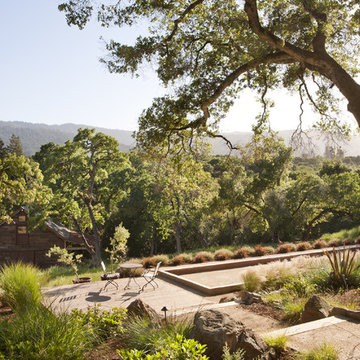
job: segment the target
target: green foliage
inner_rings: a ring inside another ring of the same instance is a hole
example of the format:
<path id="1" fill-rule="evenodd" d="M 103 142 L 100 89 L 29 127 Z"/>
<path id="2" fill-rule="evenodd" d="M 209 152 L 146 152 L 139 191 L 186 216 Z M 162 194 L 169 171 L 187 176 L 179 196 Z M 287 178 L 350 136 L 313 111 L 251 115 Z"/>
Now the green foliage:
<path id="1" fill-rule="evenodd" d="M 330 263 L 332 270 L 329 276 L 330 280 L 334 287 L 341 287 L 344 289 L 348 288 L 349 280 L 351 276 L 354 271 L 359 269 L 360 264 L 356 264 L 355 258 L 356 252 L 350 249 L 346 250 L 344 246 L 344 250 L 340 251 L 335 251 L 334 247 L 331 254 L 326 250 L 324 252 L 328 259 Z"/>
<path id="2" fill-rule="evenodd" d="M 296 360 L 339 360 L 338 353 L 336 350 L 333 345 L 327 344 L 326 343 L 311 351 L 299 354 L 296 358 Z"/>
<path id="3" fill-rule="evenodd" d="M 167 344 L 153 354 L 145 354 L 143 350 L 131 349 L 133 350 L 117 350 L 119 355 L 122 360 L 161 360 L 165 359 L 182 360 L 207 360 L 209 359 L 204 353 L 206 349 L 206 345 L 201 345 L 196 341 L 192 339 L 185 339 L 181 334 L 177 334 L 175 339 L 169 338 Z"/>
<path id="4" fill-rule="evenodd" d="M 126 309 L 114 308 L 110 311 L 102 310 L 97 306 L 88 308 L 85 312 L 74 309 L 71 311 L 72 318 L 74 321 L 79 323 L 81 327 L 89 327 L 93 333 L 94 336 L 93 339 L 95 343 L 100 343 L 109 338 L 118 335 L 123 334 L 124 330 L 124 324 L 127 319 Z"/>
<path id="5" fill-rule="evenodd" d="M 309 278 L 302 275 L 294 277 L 293 277 L 284 284 L 284 290 L 291 296 L 297 298 L 303 298 L 307 297 L 316 292 L 317 288 L 316 289 L 316 285 L 313 284 Z"/>
<path id="6" fill-rule="evenodd" d="M 78 268 L 77 264 L 81 263 L 82 254 L 69 253 L 66 248 L 61 248 L 57 246 L 52 246 L 54 247 L 50 248 L 46 255 L 46 256 L 50 257 L 53 255 L 58 256 L 57 262 L 70 266 L 74 272 L 77 278 L 79 277 L 78 272 Z"/>
<path id="7" fill-rule="evenodd" d="M 23 313 L 16 314 L 14 318 L 0 321 L 0 351 L 6 359 L 17 360 L 56 360 L 60 359 L 67 360 L 78 360 L 83 359 L 85 353 L 91 349 L 92 335 L 91 331 L 86 327 L 81 326 L 80 322 L 74 321 L 70 314 L 63 313 L 55 315 L 48 309 L 41 306 L 36 306 Z"/>
<path id="8" fill-rule="evenodd" d="M 41 274 L 38 269 L 30 265 L 26 265 L 20 262 L 14 263 L 2 267 L 0 277 L 0 287 L 2 291 L 2 298 L 11 308 L 17 312 L 25 312 L 39 305 L 42 297 L 40 279 L 41 281 Z"/>
<path id="9" fill-rule="evenodd" d="M 166 348 L 169 342 L 174 341 L 179 334 L 185 338 L 189 338 L 192 326 L 186 322 L 169 321 L 165 324 L 157 323 L 153 323 L 147 318 L 133 317 L 128 319 L 125 325 L 124 341 L 128 348 L 133 349 L 142 350 L 148 353 L 154 353 L 162 348 Z"/>
<path id="10" fill-rule="evenodd" d="M 43 177 L 38 165 L 23 155 L 10 154 L 1 159 L 0 160 L 0 221 L 10 221 L 9 215 L 18 207 L 28 204 L 30 207 L 37 206 L 46 207 L 51 197 L 51 190 L 42 184 Z M 31 214 L 35 218 L 35 214 Z"/>
<path id="11" fill-rule="evenodd" d="M 345 240 L 346 238 L 355 239 L 359 237 L 360 237 L 360 225 L 350 229 L 343 230 L 341 231 L 336 233 L 328 234 L 323 234 L 321 237 L 321 239 L 328 241 L 333 239 L 336 238 L 341 240 Z"/>
<path id="12" fill-rule="evenodd" d="M 244 349 L 239 349 L 235 352 L 231 353 L 230 352 L 229 346 L 226 344 L 223 349 L 222 360 L 244 360 L 245 358 L 245 353 Z"/>
<path id="13" fill-rule="evenodd" d="M 265 336 L 263 339 L 266 344 L 270 347 L 274 348 L 277 354 L 278 354 L 284 351 L 287 343 L 288 339 L 285 335 L 280 335 L 275 337 L 271 336 Z"/>
<path id="14" fill-rule="evenodd" d="M 214 259 L 217 260 L 221 261 L 231 259 L 233 256 L 234 255 L 232 251 L 228 249 L 223 249 L 216 250 L 214 254 Z"/>
<path id="15" fill-rule="evenodd" d="M 282 304 L 282 310 L 284 313 L 284 319 L 290 322 L 291 323 L 297 323 L 299 320 L 304 309 L 305 303 L 306 303 L 306 299 L 292 299 L 290 298 Z"/>
<path id="16" fill-rule="evenodd" d="M 130 235 L 129 231 L 124 227 L 121 222 L 115 229 L 114 235 L 113 236 L 110 240 L 110 248 L 107 248 L 104 250 L 110 254 L 110 260 L 111 272 L 113 272 L 113 268 L 114 262 L 119 262 L 125 258 L 128 250 L 127 245 L 127 241 Z"/>
<path id="17" fill-rule="evenodd" d="M 243 288 L 244 286 L 245 290 L 253 292 L 259 290 L 261 287 L 261 279 L 257 272 L 253 271 L 249 271 L 242 275 L 243 284 Z"/>
<path id="18" fill-rule="evenodd" d="M 16 154 L 14 155 L 19 156 L 23 155 L 23 151 L 22 146 L 20 139 L 20 137 L 15 135 L 16 134 L 12 134 L 9 140 L 9 143 L 7 147 L 6 148 L 7 153 L 10 154 Z"/>

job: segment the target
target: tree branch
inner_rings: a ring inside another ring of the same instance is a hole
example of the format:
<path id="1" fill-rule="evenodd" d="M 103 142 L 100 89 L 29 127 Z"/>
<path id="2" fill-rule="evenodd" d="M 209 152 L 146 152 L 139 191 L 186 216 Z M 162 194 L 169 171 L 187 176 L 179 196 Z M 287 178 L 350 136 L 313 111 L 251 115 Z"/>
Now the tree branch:
<path id="1" fill-rule="evenodd" d="M 164 42 L 166 43 L 170 42 L 175 35 L 176 32 L 180 23 L 181 23 L 188 13 L 189 13 L 197 6 L 202 3 L 203 3 L 204 0 L 197 0 L 189 5 L 174 22 L 174 27 L 172 31 L 169 35 L 165 40 Z"/>
<path id="2" fill-rule="evenodd" d="M 245 5 L 244 9 L 248 17 L 250 27 L 261 40 L 272 47 L 286 53 L 292 57 L 296 60 L 305 64 L 309 64 L 316 69 L 322 68 L 323 69 L 328 69 L 328 63 L 314 53 L 300 48 L 280 38 L 274 34 L 263 28 L 260 22 L 257 6 L 257 0 L 245 0 Z"/>

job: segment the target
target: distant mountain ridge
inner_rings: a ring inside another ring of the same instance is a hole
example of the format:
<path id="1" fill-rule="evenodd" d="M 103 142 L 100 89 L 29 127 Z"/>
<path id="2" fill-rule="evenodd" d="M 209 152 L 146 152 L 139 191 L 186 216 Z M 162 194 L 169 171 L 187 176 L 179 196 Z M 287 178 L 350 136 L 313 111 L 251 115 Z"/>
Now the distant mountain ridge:
<path id="1" fill-rule="evenodd" d="M 135 146 L 135 140 L 132 136 L 132 131 L 95 127 L 83 124 L 79 124 L 67 123 L 59 125 L 54 125 L 38 124 L 15 121 L 0 121 L 0 138 L 7 144 L 12 134 L 19 136 L 22 144 L 25 155 L 32 155 L 39 150 L 41 145 L 51 142 L 62 145 L 65 141 L 73 139 L 79 128 L 93 128 L 106 134 L 114 137 L 119 143 L 119 150 L 126 152 Z M 227 132 L 222 134 L 235 145 L 244 145 L 251 140 L 252 132 Z M 360 156 L 360 134 L 341 146 L 346 155 L 355 156 Z M 323 155 L 325 150 L 326 141 L 323 137 L 319 138 L 319 132 L 312 130 L 310 134 L 314 150 L 314 155 Z M 213 144 L 214 154 L 228 154 L 229 150 L 224 141 L 220 139 L 212 139 L 209 141 Z M 279 131 L 279 136 L 284 138 L 286 144 L 290 145 L 291 136 L 294 130 L 288 130 L 284 131 Z M 304 149 L 296 149 L 295 154 L 298 155 L 309 152 L 309 147 Z"/>

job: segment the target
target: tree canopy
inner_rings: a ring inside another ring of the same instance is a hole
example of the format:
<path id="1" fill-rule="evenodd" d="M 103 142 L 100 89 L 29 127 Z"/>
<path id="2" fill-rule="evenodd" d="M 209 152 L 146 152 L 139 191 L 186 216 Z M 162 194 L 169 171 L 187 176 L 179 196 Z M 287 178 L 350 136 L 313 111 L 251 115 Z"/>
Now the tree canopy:
<path id="1" fill-rule="evenodd" d="M 111 72 L 136 74 L 142 64 L 150 62 L 155 66 L 159 79 L 169 90 L 165 96 L 154 99 L 152 106 L 144 111 L 139 121 L 140 128 L 137 137 L 139 145 L 167 143 L 191 146 L 192 135 L 199 134 L 218 136 L 215 131 L 218 123 L 224 116 L 241 90 L 248 88 L 257 90 L 263 107 L 258 117 L 258 127 L 266 123 L 271 102 L 266 96 L 269 90 L 282 87 L 292 91 L 297 91 L 300 97 L 300 115 L 306 99 L 320 115 L 318 125 L 328 130 L 334 129 L 346 131 L 345 126 L 341 125 L 337 116 L 338 103 L 334 89 L 338 89 L 348 103 L 348 108 L 360 126 L 360 87 L 356 80 L 359 69 L 360 3 L 353 0 L 244 0 L 198 0 L 182 1 L 176 0 L 108 1 L 103 3 L 92 0 L 68 0 L 58 8 L 65 12 L 68 24 L 83 28 L 95 12 L 101 26 L 132 26 L 142 19 L 149 25 L 149 33 L 139 36 L 133 45 L 123 44 L 114 39 L 107 43 L 108 55 L 102 60 Z"/>

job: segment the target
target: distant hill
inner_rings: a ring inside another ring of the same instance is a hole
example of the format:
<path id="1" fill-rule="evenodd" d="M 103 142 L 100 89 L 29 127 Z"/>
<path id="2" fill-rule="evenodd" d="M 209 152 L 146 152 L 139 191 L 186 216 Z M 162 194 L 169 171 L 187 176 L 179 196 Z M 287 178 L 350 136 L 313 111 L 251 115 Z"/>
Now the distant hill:
<path id="1" fill-rule="evenodd" d="M 69 124 L 55 125 L 37 124 L 21 122 L 0 121 L 0 138 L 7 144 L 9 139 L 12 134 L 19 136 L 22 144 L 24 153 L 27 155 L 32 155 L 39 150 L 41 145 L 49 142 L 53 142 L 56 144 L 63 144 L 65 141 L 73 139 L 79 128 L 95 128 L 96 130 L 112 136 L 119 142 L 119 150 L 126 152 L 135 145 L 135 141 L 132 137 L 132 131 L 100 128 L 86 125 Z"/>
<path id="2" fill-rule="evenodd" d="M 102 128 L 69 123 L 60 125 L 35 124 L 31 123 L 12 121 L 0 121 L 0 137 L 6 145 L 12 134 L 19 136 L 23 146 L 23 150 L 26 155 L 32 155 L 39 150 L 41 145 L 50 142 L 57 144 L 62 144 L 66 141 L 71 139 L 76 135 L 78 128 L 93 128 L 106 134 L 114 137 L 119 143 L 119 150 L 126 152 L 135 146 L 135 141 L 132 135 L 132 131 Z M 323 155 L 327 141 L 324 137 L 320 137 L 318 132 L 312 131 L 310 134 L 312 145 L 307 145 L 303 148 L 295 149 L 295 154 L 300 155 L 306 153 L 310 153 L 309 149 L 313 149 L 313 155 Z M 222 134 L 227 138 L 235 145 L 244 145 L 250 141 L 252 133 L 248 132 L 230 132 Z M 352 138 L 350 142 L 340 144 L 346 155 L 353 156 L 360 156 L 360 136 Z M 213 144 L 214 154 L 227 154 L 229 151 L 224 141 L 220 139 L 213 139 L 209 141 Z M 291 129 L 286 131 L 280 131 L 278 135 L 285 139 L 286 144 L 290 144 L 291 135 L 294 133 Z"/>

